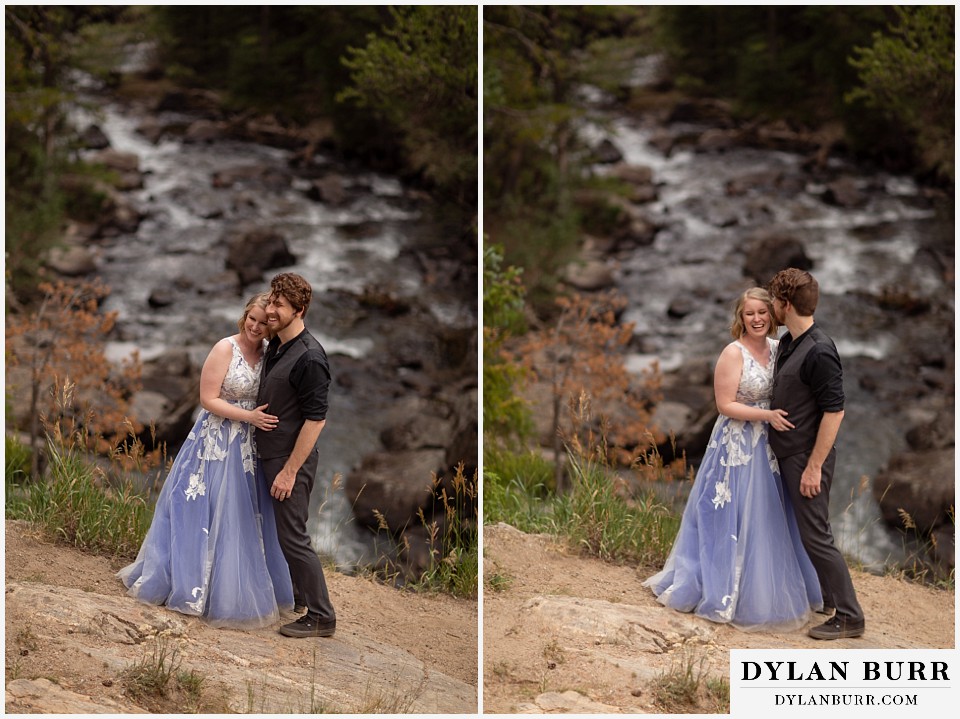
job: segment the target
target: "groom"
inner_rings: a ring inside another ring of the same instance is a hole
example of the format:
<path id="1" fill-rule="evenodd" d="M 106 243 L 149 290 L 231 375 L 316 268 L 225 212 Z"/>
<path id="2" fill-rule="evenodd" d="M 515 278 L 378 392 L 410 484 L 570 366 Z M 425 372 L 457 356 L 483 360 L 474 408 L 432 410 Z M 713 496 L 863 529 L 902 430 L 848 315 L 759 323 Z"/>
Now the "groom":
<path id="1" fill-rule="evenodd" d="M 777 273 L 768 286 L 776 319 L 789 330 L 780 341 L 776 359 L 771 409 L 784 409 L 794 429 L 782 431 L 771 429 L 769 442 L 778 460 L 782 479 L 791 499 L 803 544 L 817 572 L 826 610 L 834 608 L 836 614 L 823 624 L 810 629 L 809 636 L 818 639 L 836 639 L 862 636 L 865 628 L 865 618 L 857 599 L 847 565 L 835 543 L 829 521 L 829 497 L 836 457 L 834 442 L 844 415 L 844 398 L 841 363 L 834 342 L 815 324 L 813 315 L 819 298 L 818 283 L 808 272 L 792 268 Z"/>
<path id="2" fill-rule="evenodd" d="M 296 604 L 306 606 L 306 614 L 294 622 L 281 626 L 280 633 L 292 637 L 326 637 L 334 635 L 336 623 L 335 613 L 328 594 L 321 562 L 313 548 L 306 526 L 312 489 L 319 462 L 318 438 L 325 425 L 330 372 L 325 351 L 318 341 L 306 330 L 304 320 L 312 295 L 312 288 L 301 276 L 291 273 L 282 273 L 273 278 L 266 313 L 268 326 L 273 337 L 264 355 L 257 404 L 267 404 L 280 421 L 272 432 L 256 432 L 258 454 L 273 499 L 279 541 L 290 570 Z"/>

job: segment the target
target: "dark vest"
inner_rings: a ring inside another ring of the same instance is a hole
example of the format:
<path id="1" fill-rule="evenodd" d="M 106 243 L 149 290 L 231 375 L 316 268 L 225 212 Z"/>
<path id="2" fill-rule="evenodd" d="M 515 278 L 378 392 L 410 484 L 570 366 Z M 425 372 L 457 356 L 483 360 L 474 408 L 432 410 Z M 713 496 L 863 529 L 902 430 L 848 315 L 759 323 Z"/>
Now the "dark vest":
<path id="1" fill-rule="evenodd" d="M 262 366 L 257 405 L 270 404 L 265 411 L 280 418 L 277 427 L 268 432 L 256 430 L 255 439 L 258 453 L 261 458 L 268 459 L 289 456 L 292 452 L 304 422 L 304 418 L 301 412 L 298 394 L 289 381 L 290 373 L 297 361 L 310 348 L 311 343 L 319 347 L 319 343 L 308 332 L 304 332 L 296 338 L 290 341 L 290 345 L 266 374 L 267 363 L 265 358 Z"/>
<path id="2" fill-rule="evenodd" d="M 777 457 L 786 457 L 812 450 L 815 443 L 822 415 L 812 390 L 798 375 L 808 353 L 815 347 L 817 340 L 814 334 L 818 329 L 814 327 L 789 347 L 781 365 L 778 358 L 774 376 L 771 404 L 771 409 L 783 409 L 788 413 L 786 419 L 795 425 L 794 429 L 782 432 L 771 429 L 769 436 L 769 443 Z M 784 352 L 781 344 L 780 352 Z"/>

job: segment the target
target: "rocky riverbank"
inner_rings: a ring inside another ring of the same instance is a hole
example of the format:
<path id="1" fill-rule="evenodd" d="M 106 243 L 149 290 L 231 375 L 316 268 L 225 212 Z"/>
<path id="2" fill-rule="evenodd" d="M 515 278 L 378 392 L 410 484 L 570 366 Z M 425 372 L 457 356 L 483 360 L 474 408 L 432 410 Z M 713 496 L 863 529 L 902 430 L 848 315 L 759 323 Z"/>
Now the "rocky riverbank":
<path id="1" fill-rule="evenodd" d="M 567 713 L 588 714 L 727 713 L 729 707 L 703 706 L 664 709 L 654 688 L 660 676 L 692 667 L 694 674 L 702 673 L 702 681 L 728 679 L 730 649 L 794 648 L 799 649 L 869 649 L 952 648 L 954 644 L 954 591 L 938 590 L 894 578 L 853 571 L 853 580 L 867 619 L 867 632 L 862 638 L 838 640 L 827 647 L 802 631 L 784 634 L 744 632 L 664 608 L 641 583 L 656 570 L 650 567 L 619 566 L 582 556 L 553 537 L 525 534 L 505 524 L 484 527 L 484 611 L 483 702 L 485 713 Z"/>
<path id="2" fill-rule="evenodd" d="M 477 709 L 477 601 L 402 592 L 366 579 L 328 572 L 328 584 L 338 615 L 337 633 L 332 639 L 294 640 L 280 636 L 274 628 L 250 631 L 212 629 L 196 619 L 128 598 L 116 576 L 117 563 L 43 540 L 26 523 L 7 520 L 5 532 L 5 620 L 6 712 L 76 714 L 101 713 L 372 713 L 475 713 Z M 200 692 L 185 703 L 153 695 L 127 680 L 127 670 L 140 663 L 153 664 L 157 646 L 167 649 L 167 671 L 178 661 L 180 672 L 193 672 L 201 681 Z"/>

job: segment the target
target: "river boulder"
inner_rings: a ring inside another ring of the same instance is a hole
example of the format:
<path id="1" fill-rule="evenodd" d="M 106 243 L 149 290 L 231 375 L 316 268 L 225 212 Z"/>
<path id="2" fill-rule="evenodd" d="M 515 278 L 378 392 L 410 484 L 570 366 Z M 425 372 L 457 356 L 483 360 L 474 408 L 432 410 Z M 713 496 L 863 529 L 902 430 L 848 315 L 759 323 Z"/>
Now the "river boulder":
<path id="1" fill-rule="evenodd" d="M 854 178 L 847 177 L 843 177 L 829 183 L 822 199 L 829 204 L 845 208 L 851 208 L 862 207 L 866 202 L 866 197 L 859 187 Z"/>
<path id="2" fill-rule="evenodd" d="M 653 182 L 653 170 L 649 166 L 643 165 L 633 165 L 626 163 L 620 163 L 610 168 L 610 175 L 615 178 L 632 185 L 646 185 Z"/>
<path id="3" fill-rule="evenodd" d="M 60 275 L 67 277 L 81 277 L 91 274 L 96 271 L 97 267 L 96 257 L 92 251 L 86 247 L 75 245 L 70 245 L 63 247 L 54 247 L 49 250 L 45 261 L 45 265 Z"/>
<path id="4" fill-rule="evenodd" d="M 94 124 L 89 126 L 81 133 L 80 140 L 85 148 L 93 150 L 102 150 L 110 147 L 110 143 L 109 139 L 100 126 Z"/>
<path id="5" fill-rule="evenodd" d="M 220 95 L 214 91 L 208 90 L 190 90 L 176 89 L 166 93 L 156 101 L 153 109 L 157 113 L 171 112 L 197 115 L 209 119 L 219 119 L 222 115 L 222 108 L 223 104 Z"/>
<path id="6" fill-rule="evenodd" d="M 360 465 L 348 475 L 345 488 L 357 521 L 366 526 L 388 530 L 394 533 L 401 533 L 405 528 L 420 525 L 418 511 L 422 509 L 426 514 L 433 503 L 435 477 L 442 472 L 445 460 L 445 452 L 440 449 L 419 449 L 400 452 L 378 452 L 364 458 Z"/>
<path id="7" fill-rule="evenodd" d="M 567 284 L 580 291 L 592 292 L 607 289 L 613 286 L 615 282 L 612 270 L 605 261 L 597 259 L 585 259 L 571 263 L 564 268 L 562 273 L 563 279 Z"/>
<path id="8" fill-rule="evenodd" d="M 802 243 L 797 239 L 791 236 L 774 232 L 763 231 L 753 236 L 748 246 L 743 269 L 744 275 L 760 285 L 766 285 L 775 274 L 781 270 L 793 267 L 803 270 L 811 270 L 814 262 L 808 256 Z"/>
<path id="9" fill-rule="evenodd" d="M 137 154 L 128 152 L 123 152 L 110 149 L 106 149 L 91 156 L 90 161 L 102 165 L 107 168 L 121 173 L 128 172 L 139 172 L 139 158 Z"/>
<path id="10" fill-rule="evenodd" d="M 906 435 L 907 442 L 913 450 L 918 451 L 947 449 L 955 446 L 955 408 L 951 402 L 950 407 L 942 409 L 933 420 L 927 423 L 917 425 L 909 430 Z"/>
<path id="11" fill-rule="evenodd" d="M 697 151 L 702 152 L 721 152 L 732 148 L 742 144 L 742 135 L 739 130 L 718 128 L 712 128 L 703 132 L 697 140 L 696 147 Z"/>
<path id="12" fill-rule="evenodd" d="M 913 525 L 924 535 L 950 522 L 954 504 L 954 479 L 955 463 L 953 448 L 928 451 L 908 451 L 893 456 L 885 469 L 880 472 L 873 482 L 872 492 L 880 506 L 883 517 L 890 525 L 900 527 Z"/>
<path id="13" fill-rule="evenodd" d="M 623 161 L 623 152 L 608 138 L 603 140 L 592 150 L 591 157 L 592 162 L 599 164 L 613 164 Z"/>
<path id="14" fill-rule="evenodd" d="M 187 128 L 183 138 L 184 143 L 210 143 L 227 138 L 227 127 L 226 123 L 210 120 L 202 119 L 191 123 Z"/>
<path id="15" fill-rule="evenodd" d="M 312 181 L 310 188 L 306 191 L 309 198 L 322 203 L 336 206 L 340 206 L 346 203 L 348 199 L 348 194 L 342 177 L 334 172 L 321 178 Z"/>
<path id="16" fill-rule="evenodd" d="M 669 113 L 667 123 L 709 123 L 717 127 L 726 128 L 734 127 L 736 124 L 733 118 L 733 111 L 730 103 L 722 100 L 708 99 L 685 99 L 678 102 Z"/>
<path id="17" fill-rule="evenodd" d="M 242 285 L 248 285 L 262 280 L 264 270 L 290 266 L 296 263 L 296 258 L 290 250 L 285 238 L 280 234 L 267 228 L 257 228 L 232 236 L 227 243 L 228 249 L 226 261 L 226 267 L 239 275 Z"/>

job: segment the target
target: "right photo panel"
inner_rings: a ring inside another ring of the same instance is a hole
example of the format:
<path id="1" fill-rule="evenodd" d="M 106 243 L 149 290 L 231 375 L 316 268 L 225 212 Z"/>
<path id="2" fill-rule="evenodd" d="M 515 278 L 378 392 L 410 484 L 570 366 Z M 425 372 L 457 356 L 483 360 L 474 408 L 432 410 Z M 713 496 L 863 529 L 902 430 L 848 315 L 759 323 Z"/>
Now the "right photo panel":
<path id="1" fill-rule="evenodd" d="M 482 697 L 484 714 L 737 714 L 738 684 L 771 690 L 751 695 L 759 711 L 807 705 L 829 692 L 836 707 L 890 705 L 918 713 L 957 702 L 956 689 L 935 694 L 924 681 L 951 678 L 955 670 L 955 419 L 954 6 L 499 6 L 483 6 Z"/>

